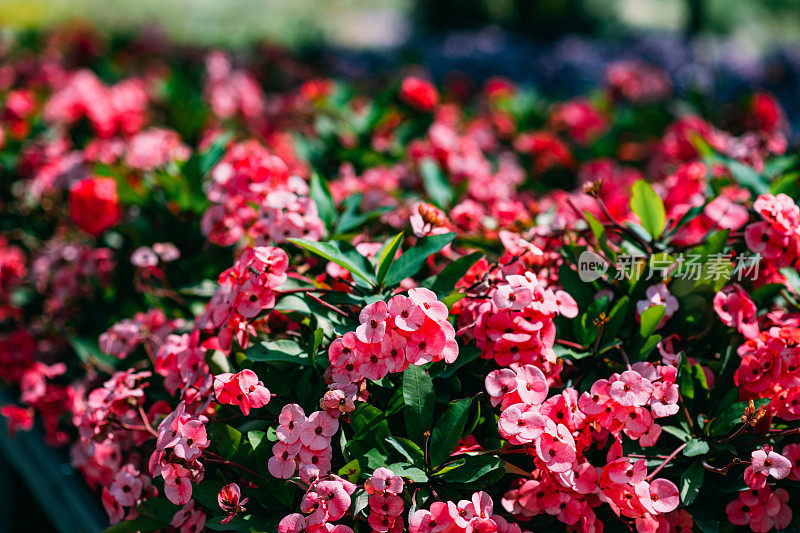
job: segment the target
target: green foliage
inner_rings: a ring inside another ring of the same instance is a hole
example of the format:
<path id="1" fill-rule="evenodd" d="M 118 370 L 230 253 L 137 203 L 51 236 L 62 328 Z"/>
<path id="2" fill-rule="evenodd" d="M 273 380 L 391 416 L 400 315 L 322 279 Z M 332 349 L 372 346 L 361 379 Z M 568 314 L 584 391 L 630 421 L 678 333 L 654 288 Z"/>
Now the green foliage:
<path id="1" fill-rule="evenodd" d="M 643 227 L 654 240 L 660 237 L 665 228 L 666 214 L 663 202 L 650 184 L 642 180 L 637 180 L 632 187 L 632 194 L 630 203 L 631 209 L 639 218 Z"/>

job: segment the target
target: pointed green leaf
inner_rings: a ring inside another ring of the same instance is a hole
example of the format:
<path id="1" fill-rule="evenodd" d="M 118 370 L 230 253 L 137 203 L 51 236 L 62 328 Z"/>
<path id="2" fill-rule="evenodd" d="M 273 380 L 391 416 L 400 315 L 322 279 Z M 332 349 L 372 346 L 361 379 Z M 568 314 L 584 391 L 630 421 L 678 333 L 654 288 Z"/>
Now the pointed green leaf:
<path id="1" fill-rule="evenodd" d="M 632 194 L 630 202 L 632 211 L 639 217 L 642 226 L 650 235 L 653 239 L 657 239 L 662 233 L 665 227 L 666 215 L 664 205 L 661 199 L 649 183 L 643 180 L 637 180 L 632 187 Z"/>
<path id="2" fill-rule="evenodd" d="M 376 280 L 378 284 L 382 284 L 389 270 L 395 259 L 396 253 L 402 242 L 404 232 L 401 232 L 385 244 L 381 251 L 380 255 L 378 259 Z"/>
<path id="3" fill-rule="evenodd" d="M 689 467 L 682 475 L 679 483 L 680 499 L 683 506 L 691 505 L 699 494 L 703 484 L 704 476 L 704 469 L 701 461 L 698 460 Z"/>
<path id="4" fill-rule="evenodd" d="M 661 305 L 655 305 L 645 310 L 640 317 L 640 335 L 644 338 L 650 337 L 658 327 L 665 315 L 665 306 Z"/>
<path id="5" fill-rule="evenodd" d="M 298 238 L 291 238 L 287 240 L 298 246 L 333 262 L 341 266 L 370 284 L 375 284 L 375 279 L 371 272 L 371 267 L 366 259 L 358 253 L 352 245 L 340 241 L 316 242 Z"/>
<path id="6" fill-rule="evenodd" d="M 405 404 L 404 415 L 406 427 L 410 437 L 418 442 L 423 442 L 423 433 L 431 428 L 433 417 L 433 409 L 435 402 L 435 395 L 431 378 L 423 368 L 412 364 L 403 374 L 402 394 Z"/>
<path id="7" fill-rule="evenodd" d="M 438 466 L 447 460 L 462 436 L 468 417 L 471 403 L 470 399 L 466 398 L 457 401 L 451 405 L 442 415 L 437 422 L 432 432 L 430 444 L 430 458 L 432 466 Z"/>
<path id="8" fill-rule="evenodd" d="M 456 232 L 426 236 L 421 239 L 411 248 L 404 253 L 392 264 L 386 277 L 385 284 L 390 287 L 395 285 L 417 273 L 425 263 L 429 256 L 439 251 L 456 238 Z"/>
<path id="9" fill-rule="evenodd" d="M 424 187 L 428 195 L 435 205 L 443 209 L 447 209 L 452 201 L 453 197 L 453 190 L 439 166 L 434 159 L 428 157 L 423 159 L 420 165 L 420 171 Z"/>

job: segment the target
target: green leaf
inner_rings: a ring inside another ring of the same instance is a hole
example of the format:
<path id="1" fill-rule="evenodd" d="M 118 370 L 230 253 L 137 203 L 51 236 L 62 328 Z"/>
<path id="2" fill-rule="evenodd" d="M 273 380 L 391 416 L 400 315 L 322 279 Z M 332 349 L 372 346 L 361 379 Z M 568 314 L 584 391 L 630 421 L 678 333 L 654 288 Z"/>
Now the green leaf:
<path id="1" fill-rule="evenodd" d="M 467 420 L 471 403 L 470 399 L 466 398 L 457 401 L 451 405 L 442 415 L 437 422 L 432 432 L 430 444 L 430 458 L 432 466 L 437 466 L 446 461 L 462 436 Z"/>
<path id="2" fill-rule="evenodd" d="M 259 343 L 245 351 L 245 355 L 248 360 L 259 362 L 287 362 L 302 365 L 310 365 L 310 360 L 307 356 L 306 352 L 298 342 L 285 339 Z"/>
<path id="3" fill-rule="evenodd" d="M 457 282 L 462 279 L 469 269 L 479 260 L 484 256 L 483 252 L 474 252 L 450 263 L 435 277 L 430 287 L 440 298 L 450 294 L 455 288 Z"/>
<path id="4" fill-rule="evenodd" d="M 697 460 L 681 476 L 679 484 L 679 489 L 680 499 L 683 506 L 691 505 L 699 494 L 703 484 L 704 476 L 704 469 L 701 461 Z"/>
<path id="5" fill-rule="evenodd" d="M 673 426 L 664 426 L 661 430 L 674 436 L 682 441 L 687 442 L 692 438 L 690 434 L 684 430 L 680 428 Z"/>
<path id="6" fill-rule="evenodd" d="M 651 235 L 653 239 L 657 239 L 662 233 L 665 227 L 666 214 L 663 202 L 649 183 L 643 180 L 637 180 L 632 187 L 632 194 L 630 202 L 632 211 L 639 217 L 642 227 Z"/>
<path id="7" fill-rule="evenodd" d="M 86 364 L 91 364 L 94 362 L 99 362 L 106 365 L 114 367 L 119 360 L 102 352 L 99 348 L 96 342 L 89 339 L 69 336 L 68 340 L 70 344 L 75 351 L 81 361 Z"/>
<path id="8" fill-rule="evenodd" d="M 571 268 L 566 263 L 562 263 L 558 271 L 558 279 L 564 290 L 570 294 L 577 302 L 581 310 L 586 309 L 594 299 L 595 291 L 591 284 L 581 280 L 577 272 Z"/>
<path id="9" fill-rule="evenodd" d="M 420 447 L 415 443 L 408 439 L 397 437 L 390 437 L 385 440 L 390 445 L 412 464 L 419 466 L 424 466 L 424 453 Z"/>
<path id="10" fill-rule="evenodd" d="M 422 267 L 429 256 L 439 251 L 456 238 L 456 232 L 427 236 L 421 239 L 411 248 L 402 255 L 391 265 L 385 281 L 386 285 L 391 287 L 416 274 Z"/>
<path id="11" fill-rule="evenodd" d="M 336 212 L 335 205 L 330 192 L 327 180 L 321 176 L 316 172 L 312 172 L 309 187 L 309 195 L 316 205 L 321 220 L 325 223 L 326 227 L 330 228 L 335 220 L 336 216 Z"/>
<path id="12" fill-rule="evenodd" d="M 233 137 L 232 133 L 227 133 L 219 136 L 214 140 L 208 150 L 201 154 L 199 160 L 199 169 L 201 176 L 205 176 L 223 157 L 227 143 Z"/>
<path id="13" fill-rule="evenodd" d="M 453 363 L 447 364 L 442 372 L 436 377 L 446 379 L 452 377 L 460 368 L 474 360 L 480 355 L 480 350 L 474 346 L 469 346 L 465 348 L 460 348 L 459 356 Z"/>
<path id="14" fill-rule="evenodd" d="M 350 426 L 354 433 L 352 439 L 347 444 L 348 451 L 354 453 L 353 458 L 363 454 L 374 448 L 383 453 L 387 452 L 386 439 L 391 436 L 388 423 L 384 411 L 367 403 L 361 403 L 355 410 L 350 413 Z"/>
<path id="15" fill-rule="evenodd" d="M 407 478 L 416 483 L 425 483 L 428 481 L 428 477 L 422 469 L 409 463 L 395 463 L 388 466 L 389 469 L 392 470 L 395 475 L 402 477 Z"/>
<path id="16" fill-rule="evenodd" d="M 665 313 L 665 306 L 661 305 L 654 305 L 642 312 L 640 319 L 640 335 L 644 338 L 648 338 L 653 334 L 664 317 Z"/>
<path id="17" fill-rule="evenodd" d="M 740 184 L 754 192 L 758 196 L 769 192 L 769 181 L 759 174 L 754 168 L 735 160 L 728 160 L 724 163 L 727 165 L 733 176 Z"/>
<path id="18" fill-rule="evenodd" d="M 477 481 L 493 472 L 501 472 L 505 474 L 504 463 L 500 458 L 490 455 L 478 455 L 476 456 L 464 455 L 465 463 L 458 468 L 444 472 L 440 475 L 436 475 L 442 480 L 451 483 L 472 483 Z"/>
<path id="19" fill-rule="evenodd" d="M 334 233 L 341 234 L 362 226 L 368 221 L 394 208 L 390 206 L 386 206 L 364 213 L 358 213 L 363 198 L 363 194 L 356 194 L 349 197 L 342 202 L 344 210 L 335 228 Z"/>
<path id="20" fill-rule="evenodd" d="M 624 324 L 628 306 L 629 300 L 628 296 L 623 296 L 615 303 L 608 315 L 608 321 L 603 331 L 603 339 L 610 340 L 614 338 Z"/>
<path id="21" fill-rule="evenodd" d="M 366 259 L 360 254 L 355 249 L 352 245 L 339 241 L 317 242 L 296 238 L 291 238 L 287 240 L 300 247 L 331 261 L 341 266 L 368 283 L 375 284 L 375 279 L 371 272 L 371 267 Z"/>
<path id="22" fill-rule="evenodd" d="M 238 451 L 243 439 L 242 433 L 228 424 L 218 424 L 209 425 L 209 437 L 211 441 L 220 453 L 222 455 L 227 458 L 232 458 Z"/>
<path id="23" fill-rule="evenodd" d="M 420 171 L 424 187 L 428 195 L 435 205 L 443 209 L 447 209 L 452 201 L 453 197 L 453 190 L 436 161 L 429 157 L 425 157 L 420 164 Z"/>
<path id="24" fill-rule="evenodd" d="M 687 457 L 691 457 L 701 455 L 705 455 L 709 450 L 709 444 L 705 441 L 693 438 L 688 441 L 686 446 L 683 451 L 683 455 Z"/>
<path id="25" fill-rule="evenodd" d="M 639 356 L 638 360 L 645 360 L 651 351 L 656 348 L 661 339 L 661 335 L 656 334 L 648 337 L 639 349 Z"/>
<path id="26" fill-rule="evenodd" d="M 388 273 L 391 266 L 394 262 L 397 251 L 402 242 L 404 232 L 401 232 L 385 244 L 378 259 L 376 280 L 379 285 L 382 284 Z"/>
<path id="27" fill-rule="evenodd" d="M 354 483 L 358 480 L 361 473 L 361 468 L 358 459 L 354 459 L 348 463 L 344 466 L 338 470 L 338 475 L 349 480 L 349 481 Z"/>
<path id="28" fill-rule="evenodd" d="M 710 434 L 717 436 L 721 436 L 729 434 L 732 430 L 741 424 L 741 418 L 744 414 L 745 409 L 750 403 L 742 401 L 731 405 L 715 420 L 711 426 Z M 756 410 L 761 406 L 769 404 L 771 400 L 768 398 L 760 398 L 753 400 Z"/>
<path id="29" fill-rule="evenodd" d="M 424 432 L 430 429 L 433 419 L 433 409 L 435 402 L 435 395 L 431 378 L 423 367 L 412 365 L 403 372 L 402 392 L 405 405 L 404 416 L 406 427 L 410 437 L 418 442 L 422 442 Z"/>
<path id="30" fill-rule="evenodd" d="M 616 253 L 609 246 L 607 234 L 602 224 L 587 210 L 584 212 L 584 216 L 587 221 L 590 228 L 601 249 L 612 261 L 616 261 L 617 257 Z"/>

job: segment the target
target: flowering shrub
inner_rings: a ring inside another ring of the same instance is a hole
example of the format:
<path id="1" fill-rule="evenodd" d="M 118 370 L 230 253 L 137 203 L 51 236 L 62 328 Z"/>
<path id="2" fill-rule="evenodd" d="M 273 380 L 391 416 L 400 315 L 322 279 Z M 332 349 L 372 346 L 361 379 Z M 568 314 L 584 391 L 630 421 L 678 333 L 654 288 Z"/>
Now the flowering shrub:
<path id="1" fill-rule="evenodd" d="M 10 46 L 0 77 L 2 143 L 0 195 L 0 381 L 18 400 L 0 407 L 11 433 L 41 424 L 47 443 L 64 448 L 108 513 L 112 531 L 213 530 L 300 532 L 520 533 L 535 529 L 668 531 L 789 528 L 800 488 L 800 223 L 798 158 L 790 153 L 782 110 L 763 93 L 719 116 L 676 115 L 669 77 L 650 65 L 627 62 L 609 68 L 606 85 L 591 96 L 550 103 L 504 79 L 492 79 L 472 95 L 441 89 L 419 76 L 405 76 L 375 92 L 319 76 L 280 53 L 261 69 L 249 69 L 220 52 L 209 53 L 202 67 L 181 53 L 82 56 L 79 36 L 56 33 L 42 51 Z"/>

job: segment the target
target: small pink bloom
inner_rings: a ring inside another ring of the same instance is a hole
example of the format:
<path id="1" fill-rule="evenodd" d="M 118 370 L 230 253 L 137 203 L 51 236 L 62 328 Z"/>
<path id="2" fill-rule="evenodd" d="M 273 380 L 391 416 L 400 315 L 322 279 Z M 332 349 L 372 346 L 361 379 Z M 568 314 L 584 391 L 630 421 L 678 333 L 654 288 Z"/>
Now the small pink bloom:
<path id="1" fill-rule="evenodd" d="M 639 500 L 646 509 L 653 514 L 666 513 L 676 509 L 680 502 L 678 490 L 676 486 L 671 481 L 659 478 L 654 480 L 650 483 L 643 481 L 635 487 L 636 493 L 639 498 Z"/>
<path id="2" fill-rule="evenodd" d="M 331 437 L 338 431 L 339 424 L 337 420 L 323 411 L 316 411 L 308 417 L 306 423 L 301 427 L 300 438 L 303 445 L 313 450 L 323 450 L 329 446 Z"/>
<path id="3" fill-rule="evenodd" d="M 361 324 L 356 330 L 356 335 L 361 342 L 368 343 L 375 343 L 380 342 L 386 331 L 386 320 L 388 316 L 388 308 L 386 303 L 381 300 L 368 305 L 361 310 L 359 317 Z"/>

